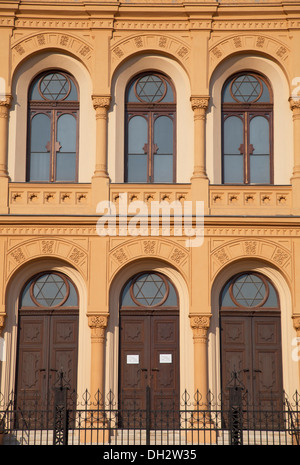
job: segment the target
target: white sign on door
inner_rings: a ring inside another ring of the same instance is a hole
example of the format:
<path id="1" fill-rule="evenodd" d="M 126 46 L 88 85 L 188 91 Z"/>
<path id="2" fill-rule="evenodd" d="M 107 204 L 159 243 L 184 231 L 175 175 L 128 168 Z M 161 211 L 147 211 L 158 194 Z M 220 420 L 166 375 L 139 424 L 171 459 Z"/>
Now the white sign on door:
<path id="1" fill-rule="evenodd" d="M 160 354 L 160 360 L 159 358 L 160 363 L 172 363 L 172 354 Z"/>
<path id="2" fill-rule="evenodd" d="M 139 355 L 127 355 L 127 364 L 139 364 Z"/>

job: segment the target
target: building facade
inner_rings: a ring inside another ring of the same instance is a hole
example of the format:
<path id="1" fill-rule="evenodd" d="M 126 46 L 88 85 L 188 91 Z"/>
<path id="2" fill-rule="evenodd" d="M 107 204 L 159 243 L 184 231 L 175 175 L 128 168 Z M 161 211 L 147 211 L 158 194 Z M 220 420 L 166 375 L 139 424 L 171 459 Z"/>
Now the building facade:
<path id="1" fill-rule="evenodd" d="M 253 400 L 268 403 L 271 390 L 278 400 L 283 390 L 290 396 L 299 388 L 298 340 L 300 328 L 300 121 L 300 5 L 298 1 L 174 1 L 18 0 L 0 2 L 1 67 L 0 136 L 0 268 L 0 314 L 2 358 L 0 362 L 1 393 L 40 393 L 46 399 L 55 379 L 54 371 L 62 370 L 69 383 L 78 393 L 111 390 L 128 405 L 133 393 L 142 406 L 144 385 L 151 383 L 154 402 L 174 402 L 184 391 L 221 394 L 236 371 Z M 148 214 L 156 204 L 173 206 L 179 215 L 170 214 L 170 226 L 163 224 L 160 210 L 150 230 Z M 189 228 L 179 228 L 184 212 L 191 214 Z M 202 220 L 199 237 L 195 237 L 198 216 Z"/>

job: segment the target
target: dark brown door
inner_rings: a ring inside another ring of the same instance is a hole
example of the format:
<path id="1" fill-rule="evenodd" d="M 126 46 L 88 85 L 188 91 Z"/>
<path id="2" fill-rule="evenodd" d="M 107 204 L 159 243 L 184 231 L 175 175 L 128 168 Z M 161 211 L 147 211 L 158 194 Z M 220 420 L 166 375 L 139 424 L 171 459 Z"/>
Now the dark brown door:
<path id="1" fill-rule="evenodd" d="M 282 378 L 281 341 L 280 314 L 272 314 L 262 315 L 262 310 L 237 315 L 223 313 L 221 317 L 221 346 L 222 368 L 222 388 L 228 402 L 228 388 L 232 383 L 232 375 L 236 372 L 238 379 L 238 384 L 243 387 L 243 396 L 253 411 L 262 412 L 272 411 L 279 413 L 282 409 L 282 395 L 283 391 Z"/>
<path id="2" fill-rule="evenodd" d="M 57 310 L 50 312 L 42 312 L 38 315 L 31 311 L 20 311 L 19 323 L 17 378 L 16 388 L 17 396 L 17 405 L 20 410 L 35 408 L 51 410 L 53 405 L 54 386 L 58 387 L 59 373 L 63 373 L 63 381 L 70 391 L 76 391 L 77 367 L 78 315 L 70 313 L 64 314 Z"/>
<path id="3" fill-rule="evenodd" d="M 123 411 L 122 416 L 123 425 L 137 428 L 145 426 L 147 408 L 151 410 L 151 428 L 164 427 L 167 423 L 174 425 L 178 421 L 176 413 L 179 409 L 179 332 L 178 311 L 157 309 L 149 311 L 145 310 L 132 311 L 126 310 L 120 312 L 120 360 L 119 393 L 120 406 Z"/>

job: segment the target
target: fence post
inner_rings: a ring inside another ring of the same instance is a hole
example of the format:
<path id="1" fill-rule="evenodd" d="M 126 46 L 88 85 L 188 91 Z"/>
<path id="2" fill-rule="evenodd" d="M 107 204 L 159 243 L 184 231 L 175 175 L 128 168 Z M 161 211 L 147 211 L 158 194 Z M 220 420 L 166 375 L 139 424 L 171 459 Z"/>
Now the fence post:
<path id="1" fill-rule="evenodd" d="M 68 445 L 68 422 L 67 399 L 67 395 L 68 387 L 63 385 L 63 372 L 62 369 L 59 375 L 60 387 L 54 387 L 54 419 L 53 430 L 53 445 Z"/>
<path id="2" fill-rule="evenodd" d="M 229 387 L 229 411 L 230 433 L 230 441 L 231 445 L 243 445 L 243 438 L 242 415 L 242 388 L 237 386 Z"/>

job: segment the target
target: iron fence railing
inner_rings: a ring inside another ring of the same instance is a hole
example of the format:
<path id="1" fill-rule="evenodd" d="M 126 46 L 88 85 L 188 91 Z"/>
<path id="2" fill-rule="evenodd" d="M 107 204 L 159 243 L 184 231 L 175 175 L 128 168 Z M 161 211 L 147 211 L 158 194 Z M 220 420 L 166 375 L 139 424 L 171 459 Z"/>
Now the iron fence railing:
<path id="1" fill-rule="evenodd" d="M 31 395 L 30 402 L 15 399 L 14 393 L 7 397 L 0 396 L 0 443 L 4 445 L 89 445 L 199 445 L 203 444 L 218 445 L 299 445 L 300 431 L 300 398 L 297 391 L 290 400 L 283 393 L 282 408 L 275 410 L 271 408 L 265 409 L 247 402 L 238 389 L 231 393 L 224 403 L 224 396 L 214 397 L 211 392 L 204 400 L 198 391 L 193 397 L 186 392 L 182 395 L 179 409 L 166 409 L 163 405 L 154 410 L 147 401 L 144 409 L 137 408 L 133 403 L 130 409 L 118 404 L 118 399 L 111 391 L 103 398 L 98 392 L 96 396 L 92 396 L 86 391 L 82 397 L 75 396 L 64 387 L 56 388 L 51 405 L 42 409 L 40 398 L 34 403 Z"/>

